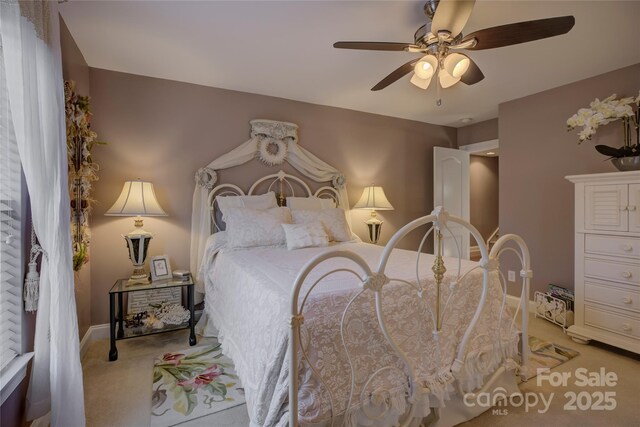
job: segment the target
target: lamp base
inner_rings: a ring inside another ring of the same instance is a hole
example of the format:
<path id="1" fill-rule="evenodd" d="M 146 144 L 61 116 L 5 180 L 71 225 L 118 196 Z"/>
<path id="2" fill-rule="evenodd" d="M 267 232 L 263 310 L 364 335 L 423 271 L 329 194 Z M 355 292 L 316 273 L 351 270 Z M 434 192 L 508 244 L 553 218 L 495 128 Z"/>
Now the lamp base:
<path id="1" fill-rule="evenodd" d="M 146 284 L 150 283 L 149 273 L 148 275 L 142 266 L 139 268 L 135 267 L 131 276 L 128 281 L 128 285 L 139 284 Z"/>
<path id="2" fill-rule="evenodd" d="M 375 211 L 371 211 L 371 218 L 365 222 L 368 226 L 370 242 L 374 244 L 378 242 L 380 235 L 383 222 L 378 219 Z"/>
<path id="3" fill-rule="evenodd" d="M 133 272 L 128 282 L 129 285 L 136 284 L 146 284 L 150 282 L 148 273 L 145 272 L 144 266 L 148 250 L 149 243 L 152 238 L 151 234 L 139 228 L 122 237 L 126 239 L 130 259 L 134 268 Z"/>

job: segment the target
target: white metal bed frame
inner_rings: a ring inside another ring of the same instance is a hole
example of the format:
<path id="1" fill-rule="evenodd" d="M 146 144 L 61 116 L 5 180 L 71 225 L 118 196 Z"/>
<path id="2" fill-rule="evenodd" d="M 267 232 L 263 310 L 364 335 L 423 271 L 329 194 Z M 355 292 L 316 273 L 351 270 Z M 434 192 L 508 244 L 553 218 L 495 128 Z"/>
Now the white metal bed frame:
<path id="1" fill-rule="evenodd" d="M 300 355 L 323 384 L 323 380 L 308 356 L 308 349 L 302 345 L 301 328 L 304 321 L 304 307 L 310 293 L 326 278 L 335 273 L 347 271 L 359 278 L 362 289 L 351 298 L 343 313 L 340 326 L 343 332 L 345 316 L 352 302 L 364 292 L 373 292 L 375 296 L 375 314 L 380 328 L 390 347 L 404 364 L 408 387 L 406 398 L 409 410 L 404 414 L 401 426 L 405 427 L 414 421 L 414 402 L 418 401 L 419 394 L 429 394 L 430 390 L 426 385 L 420 384 L 416 377 L 415 368 L 389 332 L 382 311 L 382 288 L 394 281 L 413 287 L 416 298 L 423 298 L 423 290 L 418 267 L 421 254 L 428 237 L 434 232 L 436 258 L 432 270 L 435 278 L 437 295 L 434 309 L 428 305 L 435 335 L 441 331 L 442 321 L 451 301 L 451 294 L 442 307 L 440 290 L 446 269 L 442 255 L 442 233 L 447 232 L 453 237 L 446 222 L 456 223 L 468 229 L 478 243 L 482 257 L 479 265 L 461 276 L 460 256 L 458 260 L 458 272 L 455 284 L 460 285 L 470 272 L 478 268 L 483 268 L 483 284 L 481 297 L 472 319 L 463 336 L 450 369 L 458 394 L 464 395 L 458 379 L 465 362 L 465 352 L 486 301 L 490 271 L 498 269 L 498 258 L 506 251 L 515 252 L 521 262 L 522 290 L 520 308 L 522 312 L 522 340 L 520 374 L 526 380 L 526 366 L 529 358 L 527 304 L 532 273 L 528 248 L 519 236 L 511 234 L 502 236 L 489 252 L 480 234 L 475 227 L 460 218 L 449 215 L 442 207 L 438 207 L 432 214 L 415 220 L 396 232 L 384 249 L 376 271 L 370 268 L 366 261 L 354 252 L 341 250 L 326 252 L 310 260 L 298 274 L 291 296 L 291 309 L 289 345 L 289 427 L 299 427 L 298 400 Z M 390 255 L 399 242 L 412 231 L 427 224 L 433 224 L 424 235 L 416 253 L 416 284 L 404 280 L 390 278 L 385 275 L 385 269 Z M 356 269 L 343 268 L 326 273 L 310 285 L 307 291 L 302 294 L 302 287 L 310 273 L 320 264 L 332 258 L 343 258 L 354 262 Z M 476 393 L 487 392 L 498 377 L 508 369 L 509 364 L 516 366 L 515 362 L 504 360 L 502 364 Z M 353 399 L 355 380 L 349 350 L 342 332 L 343 345 L 351 371 L 351 388 L 346 408 L 350 407 Z M 500 315 L 501 319 L 506 306 L 506 282 L 503 274 L 499 273 L 504 295 Z M 339 414 L 335 413 L 331 390 L 327 390 L 331 406 L 331 426 L 333 427 Z M 367 384 L 384 369 L 394 369 L 389 367 L 379 369 L 369 377 Z M 520 251 L 506 245 L 514 242 Z M 437 409 L 432 407 L 436 421 L 438 417 Z M 512 321 L 512 327 L 517 315 L 517 310 Z"/>
<path id="2" fill-rule="evenodd" d="M 354 252 L 342 250 L 329 251 L 310 260 L 299 273 L 292 288 L 289 345 L 289 427 L 299 427 L 298 400 L 300 355 L 310 367 L 314 375 L 320 377 L 318 371 L 309 359 L 307 350 L 301 343 L 301 328 L 304 322 L 304 307 L 309 295 L 326 278 L 335 273 L 347 271 L 359 278 L 362 289 L 354 295 L 346 306 L 341 319 L 341 328 L 344 328 L 345 315 L 354 299 L 366 292 L 373 292 L 375 297 L 375 314 L 379 326 L 391 349 L 404 364 L 408 387 L 406 398 L 409 410 L 404 414 L 401 426 L 406 427 L 413 421 L 414 403 L 420 394 L 429 394 L 429 387 L 419 383 L 410 360 L 389 333 L 382 310 L 382 289 L 391 282 L 398 282 L 412 287 L 416 298 L 424 298 L 418 266 L 428 238 L 433 233 L 435 252 L 435 260 L 432 270 L 435 278 L 437 295 L 434 309 L 428 305 L 435 333 L 441 332 L 442 321 L 451 303 L 451 296 L 442 304 L 440 290 L 447 269 L 442 254 L 443 233 L 447 233 L 457 242 L 447 226 L 448 221 L 466 227 L 478 243 L 482 259 L 476 267 L 462 275 L 459 247 L 458 272 L 455 285 L 460 285 L 471 271 L 481 268 L 483 272 L 483 283 L 480 301 L 458 347 L 455 358 L 450 368 L 455 388 L 460 395 L 464 394 L 458 379 L 465 362 L 465 352 L 486 301 L 490 271 L 498 270 L 498 259 L 504 252 L 513 252 L 518 256 L 522 267 L 520 274 L 522 279 L 521 300 L 512 322 L 512 327 L 520 310 L 521 314 L 521 361 L 518 367 L 522 380 L 527 378 L 526 366 L 529 358 L 528 335 L 528 306 L 530 281 L 532 274 L 528 248 L 521 237 L 511 234 L 502 236 L 495 244 L 490 252 L 477 229 L 462 219 L 450 215 L 443 207 L 438 207 L 429 215 L 415 220 L 397 231 L 385 247 L 376 270 L 372 270 L 365 260 Z M 332 199 L 338 207 L 349 209 L 339 205 L 338 191 L 331 186 L 321 186 L 314 193 L 304 181 L 281 170 L 277 173 L 265 176 L 257 180 L 246 193 L 238 186 L 231 184 L 222 184 L 215 187 L 209 192 L 208 205 L 211 212 L 212 230 L 219 231 L 223 229 L 218 222 L 216 196 L 255 195 L 258 189 L 267 186 L 266 191 L 276 191 L 277 202 L 283 207 L 287 196 L 295 196 L 295 185 L 302 189 L 305 197 L 311 196 Z M 387 277 L 385 271 L 390 255 L 404 237 L 413 231 L 428 224 L 433 224 L 423 236 L 416 253 L 416 284 L 404 280 Z M 358 271 L 351 269 L 341 269 L 328 272 L 318 279 L 303 293 L 302 289 L 306 279 L 317 266 L 332 258 L 343 258 L 353 262 Z M 507 365 L 516 366 L 514 361 L 505 361 L 475 394 L 487 391 L 498 377 L 509 369 Z M 503 295 L 500 317 L 506 308 L 506 281 L 503 273 L 499 272 Z M 348 357 L 351 373 L 351 389 L 346 409 L 352 403 L 355 380 L 350 357 Z M 332 393 L 328 389 L 331 405 L 331 426 L 333 427 L 339 414 L 335 414 Z M 380 373 L 380 369 L 370 375 L 369 382 Z M 343 336 L 343 348 L 349 353 Z M 436 418 L 438 418 L 437 408 L 432 408 Z M 508 244 L 515 244 L 517 250 Z"/>

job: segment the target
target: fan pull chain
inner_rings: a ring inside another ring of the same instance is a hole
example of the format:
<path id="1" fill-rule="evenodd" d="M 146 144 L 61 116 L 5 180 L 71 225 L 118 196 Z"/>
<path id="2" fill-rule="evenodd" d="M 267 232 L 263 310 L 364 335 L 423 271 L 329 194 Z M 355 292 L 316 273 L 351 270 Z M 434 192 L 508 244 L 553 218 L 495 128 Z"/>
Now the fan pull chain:
<path id="1" fill-rule="evenodd" d="M 436 85 L 437 97 L 436 95 L 437 101 L 436 99 L 436 104 L 438 107 L 442 106 L 441 91 L 441 85 L 439 79 L 440 78 L 437 78 Z"/>

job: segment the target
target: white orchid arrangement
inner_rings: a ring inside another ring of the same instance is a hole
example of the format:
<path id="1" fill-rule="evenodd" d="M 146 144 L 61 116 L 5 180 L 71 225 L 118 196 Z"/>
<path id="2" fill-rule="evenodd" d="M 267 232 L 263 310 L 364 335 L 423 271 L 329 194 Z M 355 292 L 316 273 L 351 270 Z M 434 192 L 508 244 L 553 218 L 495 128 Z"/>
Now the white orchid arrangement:
<path id="1" fill-rule="evenodd" d="M 617 99 L 615 93 L 601 101 L 597 98 L 591 103 L 589 108 L 582 108 L 575 114 L 567 120 L 568 132 L 578 127 L 583 127 L 579 134 L 579 143 L 591 139 L 599 127 L 618 120 L 622 120 L 624 132 L 624 146 L 621 148 L 617 148 L 600 145 L 596 146 L 596 149 L 603 154 L 613 157 L 620 157 L 638 155 L 640 154 L 640 142 L 637 138 L 635 146 L 631 144 L 631 124 L 638 138 L 638 133 L 640 118 L 640 91 L 636 98 L 628 97 Z"/>

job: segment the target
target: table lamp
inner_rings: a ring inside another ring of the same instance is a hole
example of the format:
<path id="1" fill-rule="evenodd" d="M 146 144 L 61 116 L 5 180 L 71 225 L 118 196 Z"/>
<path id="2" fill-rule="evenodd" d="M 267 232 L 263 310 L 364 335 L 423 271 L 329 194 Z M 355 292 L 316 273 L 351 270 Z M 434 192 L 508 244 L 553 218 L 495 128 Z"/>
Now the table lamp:
<path id="1" fill-rule="evenodd" d="M 137 283 L 149 283 L 149 278 L 144 269 L 144 265 L 150 241 L 153 236 L 148 232 L 143 229 L 143 221 L 142 216 L 168 216 L 157 201 L 152 183 L 138 179 L 125 182 L 120 195 L 114 204 L 105 214 L 107 216 L 135 216 L 134 224 L 136 229 L 123 236 L 126 241 L 130 259 L 133 265 L 134 269 L 129 281 L 130 284 Z"/>
<path id="2" fill-rule="evenodd" d="M 382 187 L 372 185 L 365 188 L 361 197 L 354 207 L 354 209 L 371 209 L 371 216 L 365 223 L 368 225 L 370 241 L 375 244 L 378 241 L 383 221 L 378 220 L 376 210 L 392 210 L 394 209 L 386 197 L 386 196 Z"/>

